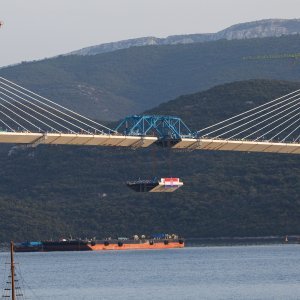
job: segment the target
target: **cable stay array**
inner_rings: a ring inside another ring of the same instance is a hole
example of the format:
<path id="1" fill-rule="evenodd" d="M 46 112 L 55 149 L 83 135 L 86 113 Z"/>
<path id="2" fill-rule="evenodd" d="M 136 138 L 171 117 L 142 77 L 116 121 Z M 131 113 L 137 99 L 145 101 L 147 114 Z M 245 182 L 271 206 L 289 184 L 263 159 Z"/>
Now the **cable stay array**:
<path id="1" fill-rule="evenodd" d="M 174 149 L 183 149 L 187 151 L 200 150 L 216 150 L 258 152 L 287 153 L 300 154 L 300 89 L 229 118 L 196 132 L 192 132 L 180 118 L 172 116 L 156 115 L 135 115 L 125 118 L 114 130 L 35 93 L 0 76 L 0 143 L 22 144 L 28 147 L 35 147 L 40 144 L 71 145 L 80 145 L 139 148 L 148 147 L 153 144 Z"/>
<path id="2" fill-rule="evenodd" d="M 254 108 L 202 129 L 197 132 L 197 138 L 217 140 L 220 139 L 228 141 L 242 141 L 265 142 L 288 143 L 298 143 L 300 139 L 300 89 L 295 91 Z"/>
<path id="3" fill-rule="evenodd" d="M 142 147 L 147 147 L 155 142 L 158 138 L 154 137 L 126 136 L 100 123 L 37 94 L 0 76 L 0 143 L 17 144 L 21 144 L 25 147 L 35 147 L 41 144 L 66 145 L 73 145 L 129 147 L 135 148 Z"/>
<path id="4" fill-rule="evenodd" d="M 57 133 L 97 135 L 98 134 L 110 134 L 115 133 L 115 131 L 99 123 L 50 100 L 12 82 L 0 76 L 0 131 L 12 132 L 43 133 Z"/>

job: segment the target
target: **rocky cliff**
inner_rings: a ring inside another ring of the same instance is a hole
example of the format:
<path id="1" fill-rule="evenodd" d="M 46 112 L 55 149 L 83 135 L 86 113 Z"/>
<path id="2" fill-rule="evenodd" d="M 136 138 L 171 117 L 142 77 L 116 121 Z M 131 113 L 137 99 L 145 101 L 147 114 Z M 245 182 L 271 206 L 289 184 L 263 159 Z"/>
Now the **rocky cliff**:
<path id="1" fill-rule="evenodd" d="M 252 38 L 275 37 L 286 35 L 300 34 L 300 19 L 294 19 L 290 20 L 282 19 L 269 19 L 267 20 L 263 20 L 238 24 L 232 26 L 216 33 L 215 33 L 180 35 L 176 35 L 165 38 L 149 37 L 145 37 L 114 42 L 102 44 L 77 50 L 67 54 L 68 55 L 72 54 L 77 55 L 93 55 L 133 47 L 155 45 L 191 44 L 191 43 L 215 41 L 222 39 L 232 40 L 233 39 L 248 39 Z"/>

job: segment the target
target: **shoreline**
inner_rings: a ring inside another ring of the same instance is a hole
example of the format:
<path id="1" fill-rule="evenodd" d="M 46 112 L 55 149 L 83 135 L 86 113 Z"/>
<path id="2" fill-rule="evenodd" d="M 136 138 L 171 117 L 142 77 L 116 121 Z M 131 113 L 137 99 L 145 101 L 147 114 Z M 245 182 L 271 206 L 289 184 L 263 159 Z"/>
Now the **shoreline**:
<path id="1" fill-rule="evenodd" d="M 300 244 L 300 235 L 287 235 L 288 242 L 286 240 L 286 236 L 273 236 L 251 237 L 210 237 L 200 238 L 202 237 L 196 238 L 185 238 L 185 247 L 214 246 L 239 246 L 237 245 L 246 246 L 256 245 L 289 244 Z M 6 243 L 0 243 L 0 252 L 7 252 L 9 248 L 9 243 L 5 242 Z"/>
<path id="2" fill-rule="evenodd" d="M 288 235 L 286 236 L 274 236 L 252 237 L 222 237 L 200 238 L 189 238 L 185 239 L 187 247 L 200 246 L 226 246 L 245 245 L 243 246 L 252 245 L 259 245 L 282 244 L 300 244 L 300 235 Z M 287 236 L 287 241 L 285 240 Z"/>

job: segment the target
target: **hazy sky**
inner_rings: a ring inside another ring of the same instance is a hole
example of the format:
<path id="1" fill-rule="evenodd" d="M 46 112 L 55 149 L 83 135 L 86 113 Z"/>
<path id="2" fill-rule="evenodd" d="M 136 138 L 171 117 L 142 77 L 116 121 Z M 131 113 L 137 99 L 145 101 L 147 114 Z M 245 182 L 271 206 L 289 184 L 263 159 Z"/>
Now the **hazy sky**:
<path id="1" fill-rule="evenodd" d="M 26 60 L 38 59 L 68 52 L 92 45 L 125 39 L 146 36 L 152 36 L 163 37 L 176 34 L 215 32 L 236 23 L 269 18 L 300 18 L 300 0 L 47 0 L 0 0 L 0 20 L 4 21 L 4 25 L 0 30 L 0 39 L 1 47 L 0 66 L 15 63 Z"/>

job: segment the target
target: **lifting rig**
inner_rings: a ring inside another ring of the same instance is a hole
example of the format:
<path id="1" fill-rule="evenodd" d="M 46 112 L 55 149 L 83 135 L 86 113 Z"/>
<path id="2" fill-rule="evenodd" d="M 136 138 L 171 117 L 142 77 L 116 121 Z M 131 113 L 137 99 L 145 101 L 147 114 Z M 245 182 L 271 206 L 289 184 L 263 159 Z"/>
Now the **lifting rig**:
<path id="1" fill-rule="evenodd" d="M 163 147 L 172 147 L 182 140 L 182 138 L 193 138 L 193 134 L 186 124 L 179 117 L 156 115 L 134 115 L 125 118 L 116 128 L 116 131 L 121 133 L 125 136 L 137 136 L 141 137 L 140 143 L 144 142 L 142 137 L 151 136 L 157 137 L 156 145 Z M 179 178 L 163 178 L 159 179 L 155 178 L 150 180 L 142 180 L 128 181 L 126 186 L 137 192 L 173 192 L 184 185 Z M 138 147 L 142 147 L 141 143 Z"/>

